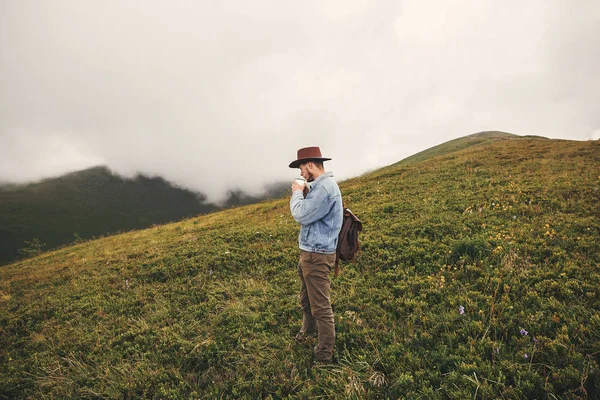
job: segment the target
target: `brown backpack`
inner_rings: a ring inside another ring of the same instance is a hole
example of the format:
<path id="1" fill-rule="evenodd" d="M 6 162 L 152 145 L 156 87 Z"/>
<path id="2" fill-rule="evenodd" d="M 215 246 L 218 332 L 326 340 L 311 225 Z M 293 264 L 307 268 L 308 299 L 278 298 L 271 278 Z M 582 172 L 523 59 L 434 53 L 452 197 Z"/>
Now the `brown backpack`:
<path id="1" fill-rule="evenodd" d="M 362 223 L 349 209 L 344 207 L 343 212 L 343 223 L 338 238 L 336 253 L 335 269 L 334 276 L 337 277 L 339 273 L 339 260 L 348 261 L 352 260 L 360 249 L 360 243 L 358 237 L 359 232 L 362 231 Z"/>

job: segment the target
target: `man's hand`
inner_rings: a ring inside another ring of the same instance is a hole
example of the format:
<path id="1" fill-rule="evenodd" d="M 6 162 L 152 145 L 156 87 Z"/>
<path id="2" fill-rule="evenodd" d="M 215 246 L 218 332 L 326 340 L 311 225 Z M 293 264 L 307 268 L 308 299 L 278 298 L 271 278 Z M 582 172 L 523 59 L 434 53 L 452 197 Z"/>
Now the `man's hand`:
<path id="1" fill-rule="evenodd" d="M 299 184 L 294 180 L 293 182 L 292 180 L 291 190 L 292 188 L 292 193 L 297 190 L 303 191 L 305 187 L 305 185 L 301 185 Z"/>

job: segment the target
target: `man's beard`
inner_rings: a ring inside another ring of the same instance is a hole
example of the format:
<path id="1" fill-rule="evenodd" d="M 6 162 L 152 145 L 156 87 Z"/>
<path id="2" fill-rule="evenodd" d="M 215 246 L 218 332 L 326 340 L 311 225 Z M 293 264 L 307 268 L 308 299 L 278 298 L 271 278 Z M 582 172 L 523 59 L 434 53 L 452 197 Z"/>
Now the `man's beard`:
<path id="1" fill-rule="evenodd" d="M 308 171 L 307 172 L 307 177 L 306 181 L 308 182 L 312 182 L 314 181 L 314 177 L 312 173 Z"/>

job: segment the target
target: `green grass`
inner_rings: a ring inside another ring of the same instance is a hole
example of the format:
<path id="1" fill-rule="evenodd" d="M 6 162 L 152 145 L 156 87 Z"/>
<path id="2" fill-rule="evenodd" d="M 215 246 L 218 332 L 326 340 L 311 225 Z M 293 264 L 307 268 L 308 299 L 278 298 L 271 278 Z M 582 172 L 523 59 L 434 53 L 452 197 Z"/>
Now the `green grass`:
<path id="1" fill-rule="evenodd" d="M 292 339 L 300 325 L 296 241 L 298 226 L 290 216 L 287 199 L 265 202 L 64 248 L 0 268 L 0 398 L 402 398 L 443 399 L 600 398 L 600 150 L 600 142 L 578 142 L 516 137 L 479 143 L 429 159 L 396 165 L 340 184 L 344 201 L 363 220 L 362 251 L 355 262 L 342 265 L 340 277 L 331 281 L 337 332 L 334 366 L 312 366 L 312 341 L 299 345 Z"/>

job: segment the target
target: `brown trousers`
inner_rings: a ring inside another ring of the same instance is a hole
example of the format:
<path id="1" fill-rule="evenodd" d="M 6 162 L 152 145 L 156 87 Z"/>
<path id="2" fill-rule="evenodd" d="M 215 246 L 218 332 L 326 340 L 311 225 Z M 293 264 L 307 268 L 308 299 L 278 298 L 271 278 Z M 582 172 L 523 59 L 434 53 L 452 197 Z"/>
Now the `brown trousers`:
<path id="1" fill-rule="evenodd" d="M 298 270 L 302 285 L 300 295 L 300 301 L 303 312 L 303 319 L 301 333 L 311 333 L 318 329 L 318 343 L 315 349 L 315 359 L 322 361 L 329 361 L 332 357 L 335 338 L 335 331 L 334 316 L 330 301 L 330 283 L 329 274 L 335 263 L 336 254 L 324 254 L 301 251 Z"/>

